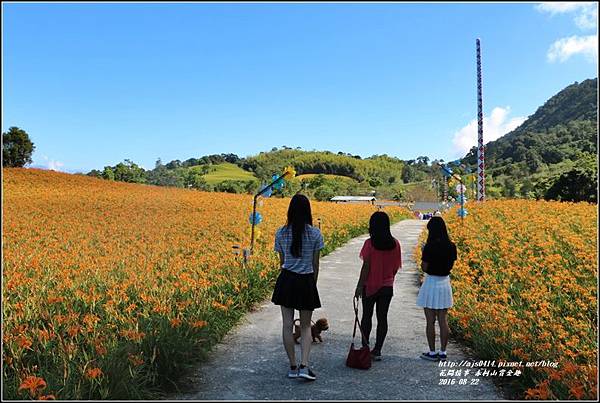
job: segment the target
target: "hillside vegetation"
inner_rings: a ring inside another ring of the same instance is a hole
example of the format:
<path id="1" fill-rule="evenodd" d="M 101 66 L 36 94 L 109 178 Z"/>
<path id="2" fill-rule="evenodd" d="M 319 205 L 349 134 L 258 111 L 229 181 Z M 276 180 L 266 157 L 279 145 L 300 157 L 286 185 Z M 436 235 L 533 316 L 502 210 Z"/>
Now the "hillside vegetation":
<path id="1" fill-rule="evenodd" d="M 381 198 L 393 198 L 399 200 L 412 197 L 415 189 L 419 188 L 419 193 L 435 199 L 427 180 L 436 169 L 428 165 L 429 158 L 421 156 L 415 160 L 404 161 L 385 155 L 378 155 L 363 159 L 360 156 L 326 151 L 307 151 L 285 147 L 281 149 L 275 148 L 268 152 L 262 152 L 255 156 L 241 158 L 234 154 L 211 155 L 198 158 L 191 158 L 185 161 L 175 160 L 165 164 L 158 160 L 153 170 L 145 170 L 130 160 L 125 161 L 114 166 L 106 166 L 103 171 L 93 170 L 88 175 L 111 180 L 204 190 L 234 193 L 255 193 L 261 186 L 270 182 L 273 175 L 289 165 L 293 165 L 299 175 L 283 189 L 281 196 L 288 196 L 300 190 L 319 200 L 326 200 L 335 195 L 369 195 L 374 193 Z"/>
<path id="2" fill-rule="evenodd" d="M 213 169 L 209 170 L 207 174 L 203 175 L 203 177 L 208 184 L 216 184 L 227 180 L 242 181 L 246 182 L 249 181 L 254 182 L 258 179 L 250 172 L 244 170 L 237 165 L 230 163 L 225 162 L 225 163 L 214 165 L 212 167 Z"/>
<path id="3" fill-rule="evenodd" d="M 490 197 L 511 197 L 540 198 L 595 201 L 595 191 L 597 184 L 597 165 L 596 161 L 597 147 L 597 79 L 589 79 L 580 83 L 576 83 L 567 87 L 552 97 L 520 126 L 511 132 L 486 145 L 485 151 L 488 188 L 486 189 Z M 461 162 L 466 164 L 471 170 L 476 170 L 476 148 L 473 148 Z M 558 189 L 551 189 L 557 182 L 565 184 Z M 579 199 L 577 194 L 569 195 L 575 191 L 580 191 Z"/>

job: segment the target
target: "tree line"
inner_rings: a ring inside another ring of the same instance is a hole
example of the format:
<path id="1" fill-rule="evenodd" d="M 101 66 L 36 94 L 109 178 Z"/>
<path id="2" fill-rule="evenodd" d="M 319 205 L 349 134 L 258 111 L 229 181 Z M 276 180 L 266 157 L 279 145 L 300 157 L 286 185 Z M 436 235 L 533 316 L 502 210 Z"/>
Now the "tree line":
<path id="1" fill-rule="evenodd" d="M 291 181 L 278 195 L 289 196 L 300 190 L 319 200 L 327 200 L 334 195 L 345 194 L 350 195 L 375 193 L 378 197 L 400 200 L 420 198 L 440 193 L 439 187 L 434 191 L 434 183 L 443 183 L 438 163 L 444 160 L 431 160 L 425 156 L 405 161 L 386 155 L 376 155 L 366 158 L 342 152 L 318 151 L 305 151 L 284 146 L 244 158 L 231 153 L 214 154 L 185 160 L 174 160 L 164 164 L 159 157 L 152 170 L 147 170 L 129 159 L 112 166 L 92 170 L 86 175 L 107 180 L 231 193 L 254 193 L 264 184 L 270 182 L 272 175 L 282 171 L 288 165 L 294 166 L 298 175 L 306 173 L 318 174 L 310 178 Z M 553 200 L 597 202 L 597 168 L 594 144 L 591 140 L 596 128 L 587 121 L 576 120 L 546 129 L 544 133 L 525 133 L 513 136 L 513 146 L 505 149 L 502 144 L 491 147 L 488 185 L 497 183 L 501 190 L 490 197 L 523 197 Z M 35 146 L 26 131 L 17 127 L 10 127 L 8 131 L 2 133 L 3 148 L 2 159 L 3 167 L 22 167 L 31 164 Z M 256 175 L 256 180 L 229 180 L 209 185 L 204 176 L 215 170 L 217 165 L 228 162 Z M 539 173 L 530 154 L 539 148 L 541 164 L 559 164 L 568 160 L 577 162 L 574 168 L 531 177 L 531 173 Z M 472 151 L 460 165 L 454 166 L 455 172 L 466 176 L 468 167 L 476 170 L 468 160 L 474 156 Z M 520 149 L 522 143 L 526 151 Z"/>

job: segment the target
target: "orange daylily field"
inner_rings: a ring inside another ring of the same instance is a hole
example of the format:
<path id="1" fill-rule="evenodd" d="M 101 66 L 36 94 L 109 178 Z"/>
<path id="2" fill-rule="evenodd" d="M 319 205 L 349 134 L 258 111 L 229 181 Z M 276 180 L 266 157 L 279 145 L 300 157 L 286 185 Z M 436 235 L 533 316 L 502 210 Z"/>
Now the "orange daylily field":
<path id="1" fill-rule="evenodd" d="M 289 200 L 275 197 L 264 199 L 258 209 L 265 220 L 257 226 L 260 234 L 248 266 L 244 266 L 232 246 L 248 247 L 252 196 L 198 191 L 112 182 L 83 176 L 31 169 L 5 169 L 3 173 L 3 398 L 48 399 L 157 398 L 192 365 L 254 304 L 269 295 L 278 269 L 273 246 L 274 232 L 285 220 Z M 314 221 L 320 217 L 327 253 L 352 237 L 366 232 L 369 218 L 376 207 L 369 205 L 342 205 L 312 201 Z M 409 211 L 396 207 L 385 207 L 394 221 L 411 216 Z"/>
<path id="2" fill-rule="evenodd" d="M 545 399 L 597 399 L 597 282 L 598 278 L 597 249 L 597 206 L 586 203 L 570 203 L 518 200 L 506 200 L 467 204 L 468 215 L 462 223 L 454 208 L 444 215 L 451 239 L 457 244 L 458 257 L 451 275 L 455 303 L 449 314 L 452 333 L 471 345 L 480 359 L 532 362 L 545 360 L 558 362 L 558 367 L 520 368 L 525 372 L 511 385 L 521 392 L 520 398 Z M 419 260 L 421 250 L 417 248 L 416 254 Z M 424 242 L 427 231 L 421 235 Z"/>

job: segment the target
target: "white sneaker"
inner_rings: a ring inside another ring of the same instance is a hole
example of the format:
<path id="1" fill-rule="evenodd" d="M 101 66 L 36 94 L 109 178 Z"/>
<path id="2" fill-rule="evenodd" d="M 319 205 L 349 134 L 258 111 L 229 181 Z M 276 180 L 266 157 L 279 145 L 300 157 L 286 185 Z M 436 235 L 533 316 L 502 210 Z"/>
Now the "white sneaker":
<path id="1" fill-rule="evenodd" d="M 299 368 L 298 372 L 298 376 L 300 377 L 311 381 L 316 379 L 316 376 L 309 367 L 305 366 L 307 367 L 301 368 Z"/>
<path id="2" fill-rule="evenodd" d="M 299 371 L 297 367 L 294 369 L 290 368 L 287 375 L 288 378 L 298 378 Z"/>

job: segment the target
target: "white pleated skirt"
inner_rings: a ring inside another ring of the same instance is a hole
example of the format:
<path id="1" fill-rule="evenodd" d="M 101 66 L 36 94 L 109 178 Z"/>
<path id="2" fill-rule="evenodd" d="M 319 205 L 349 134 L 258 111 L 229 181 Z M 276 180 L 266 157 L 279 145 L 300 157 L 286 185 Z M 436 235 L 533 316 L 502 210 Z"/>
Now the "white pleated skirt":
<path id="1" fill-rule="evenodd" d="M 417 305 L 424 308 L 437 309 L 446 309 L 452 307 L 453 303 L 452 289 L 450 282 L 450 276 L 438 276 L 425 274 L 424 280 L 419 291 L 417 298 Z"/>

